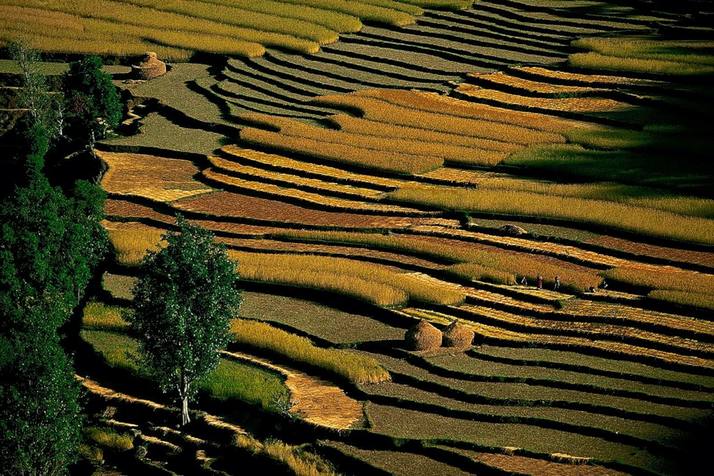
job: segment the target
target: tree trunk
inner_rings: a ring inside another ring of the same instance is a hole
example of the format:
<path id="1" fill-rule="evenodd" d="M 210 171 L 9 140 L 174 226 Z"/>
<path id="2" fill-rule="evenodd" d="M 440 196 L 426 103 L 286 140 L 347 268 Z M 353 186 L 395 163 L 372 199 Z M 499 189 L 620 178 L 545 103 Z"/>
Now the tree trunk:
<path id="1" fill-rule="evenodd" d="M 190 423 L 190 419 L 188 405 L 188 394 L 189 384 L 187 381 L 183 372 L 181 372 L 181 385 L 180 383 L 182 405 L 181 424 L 182 427 Z"/>

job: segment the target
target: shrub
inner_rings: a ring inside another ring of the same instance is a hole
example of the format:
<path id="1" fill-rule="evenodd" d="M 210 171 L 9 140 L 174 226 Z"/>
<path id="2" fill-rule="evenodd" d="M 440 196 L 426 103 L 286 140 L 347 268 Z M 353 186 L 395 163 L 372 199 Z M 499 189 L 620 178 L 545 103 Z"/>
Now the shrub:
<path id="1" fill-rule="evenodd" d="M 84 429 L 85 437 L 100 446 L 116 451 L 126 451 L 131 449 L 134 447 L 133 438 L 128 434 L 121 434 L 110 428 L 92 426 Z"/>

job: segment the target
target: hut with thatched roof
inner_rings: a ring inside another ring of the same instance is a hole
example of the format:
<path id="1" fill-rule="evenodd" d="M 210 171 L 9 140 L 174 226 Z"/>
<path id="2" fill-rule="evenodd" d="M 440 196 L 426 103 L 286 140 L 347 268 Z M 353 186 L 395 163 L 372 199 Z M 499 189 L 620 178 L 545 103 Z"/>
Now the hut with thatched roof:
<path id="1" fill-rule="evenodd" d="M 442 332 L 431 324 L 422 319 L 416 325 L 406 331 L 405 340 L 408 348 L 416 351 L 435 350 L 441 347 L 442 341 Z"/>
<path id="2" fill-rule="evenodd" d="M 142 80 L 150 80 L 161 76 L 165 74 L 167 70 L 166 64 L 163 61 L 159 60 L 155 52 L 147 52 L 144 56 L 141 62 L 137 65 L 131 65 L 134 78 Z"/>
<path id="3" fill-rule="evenodd" d="M 443 342 L 444 346 L 460 350 L 465 350 L 471 347 L 474 340 L 475 332 L 468 327 L 454 320 L 445 330 L 443 334 Z"/>

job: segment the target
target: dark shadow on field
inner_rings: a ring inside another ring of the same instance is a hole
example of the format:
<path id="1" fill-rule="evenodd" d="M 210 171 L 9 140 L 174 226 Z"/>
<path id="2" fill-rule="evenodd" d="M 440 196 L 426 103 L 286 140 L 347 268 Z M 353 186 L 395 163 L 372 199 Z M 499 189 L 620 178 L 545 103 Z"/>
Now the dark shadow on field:
<path id="1" fill-rule="evenodd" d="M 714 448 L 714 439 L 711 437 L 714 432 L 714 414 L 698 422 L 699 426 L 697 430 L 690 433 L 684 439 L 667 442 L 677 450 L 677 455 L 672 462 L 677 475 L 691 475 L 704 473 L 703 469 L 710 465 L 712 451 Z"/>

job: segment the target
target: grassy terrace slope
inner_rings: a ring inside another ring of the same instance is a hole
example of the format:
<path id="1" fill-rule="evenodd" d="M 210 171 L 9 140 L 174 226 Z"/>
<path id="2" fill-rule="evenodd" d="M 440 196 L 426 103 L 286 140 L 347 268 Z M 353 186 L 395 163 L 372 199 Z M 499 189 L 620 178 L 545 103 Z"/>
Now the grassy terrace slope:
<path id="1" fill-rule="evenodd" d="M 208 413 L 261 438 L 230 445 L 198 424 L 189 434 L 220 446 L 194 444 L 186 455 L 204 448 L 215 469 L 231 473 L 245 461 L 267 462 L 269 471 L 302 474 L 596 474 L 692 474 L 686 465 L 702 462 L 714 405 L 714 215 L 707 84 L 712 43 L 679 12 L 597 1 L 485 0 L 478 2 L 373 0 L 189 1 L 105 0 L 103 9 L 68 10 L 79 3 L 1 2 L 0 9 L 20 18 L 32 11 L 47 26 L 63 21 L 101 42 L 121 33 L 171 58 L 187 58 L 194 51 L 210 51 L 208 33 L 236 50 L 213 64 L 177 63 L 165 77 L 141 84 L 115 83 L 135 96 L 138 133 L 102 142 L 99 154 L 109 167 L 101 182 L 108 194 L 106 224 L 115 252 L 100 289 L 85 309 L 83 371 L 99 384 L 151 401 L 149 388 L 126 383 L 133 369 L 123 349 L 132 347 L 120 310 L 128 305 L 138 262 L 173 225 L 176 212 L 213 231 L 230 251 L 245 286 L 245 302 L 233 327 L 235 339 L 218 372 L 207 382 L 202 395 Z M 456 320 L 475 332 L 476 342 L 464 351 L 412 352 L 403 344 L 404 331 L 422 318 L 442 329 Z M 117 420 L 137 424 L 144 415 L 137 405 L 121 404 Z M 175 471 L 177 459 L 153 447 L 149 457 Z M 145 429 L 146 434 L 188 449 L 184 441 Z M 35 32 L 38 26 L 8 22 L 7 31 Z M 190 48 L 172 40 L 182 35 L 197 39 Z M 672 62 L 682 67 L 686 75 L 672 75 Z M 642 64 L 659 66 L 644 75 Z M 231 458 L 236 445 L 243 459 Z"/>
<path id="2" fill-rule="evenodd" d="M 335 42 L 340 34 L 359 31 L 363 21 L 394 26 L 410 25 L 423 11 L 418 6 L 397 1 L 372 2 L 366 1 L 320 1 L 310 0 L 274 1 L 181 0 L 167 2 L 155 0 L 107 0 L 77 1 L 55 0 L 49 2 L 38 0 L 23 1 L 3 0 L 0 4 L 0 43 L 15 39 L 24 39 L 37 49 L 53 53 L 92 53 L 115 56 L 137 55 L 146 50 L 156 50 L 166 59 L 187 60 L 195 53 L 213 53 L 244 57 L 261 56 L 268 47 L 303 53 L 316 53 L 322 45 Z M 472 2 L 437 2 L 433 6 L 448 8 L 468 7 Z M 424 1 L 421 6 L 432 6 L 432 2 Z"/>

